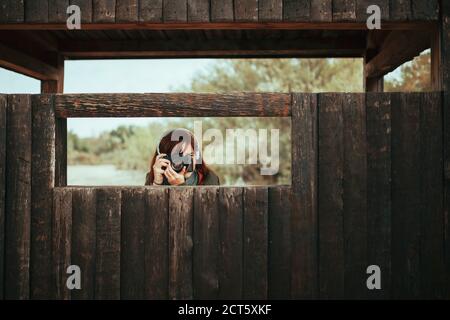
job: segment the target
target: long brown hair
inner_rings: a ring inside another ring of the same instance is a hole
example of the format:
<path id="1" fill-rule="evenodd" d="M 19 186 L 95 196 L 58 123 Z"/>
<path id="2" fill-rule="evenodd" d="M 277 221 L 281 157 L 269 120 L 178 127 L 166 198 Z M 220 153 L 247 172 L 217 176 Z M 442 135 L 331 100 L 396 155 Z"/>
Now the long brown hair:
<path id="1" fill-rule="evenodd" d="M 174 129 L 169 132 L 163 136 L 159 143 L 159 152 L 165 154 L 170 155 L 175 146 L 181 142 L 181 136 L 179 140 L 172 141 L 172 134 L 176 131 L 181 130 L 186 133 L 190 136 L 190 143 L 193 150 L 195 150 L 198 145 L 197 141 L 193 133 L 186 129 Z M 201 185 L 210 172 L 211 171 L 206 164 L 203 158 L 202 154 L 200 154 L 201 159 L 201 163 L 196 163 L 195 169 L 199 176 L 198 184 Z M 158 154 L 156 149 L 152 158 L 151 157 L 149 172 L 147 175 L 145 185 L 152 185 L 154 180 L 154 176 L 153 167 L 156 161 Z M 165 177 L 163 181 L 166 181 Z"/>

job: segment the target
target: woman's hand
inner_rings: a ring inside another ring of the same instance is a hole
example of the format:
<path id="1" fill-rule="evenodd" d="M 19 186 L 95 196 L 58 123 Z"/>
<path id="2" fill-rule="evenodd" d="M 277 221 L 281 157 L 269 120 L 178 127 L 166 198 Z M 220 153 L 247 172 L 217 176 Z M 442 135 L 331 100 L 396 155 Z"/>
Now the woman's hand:
<path id="1" fill-rule="evenodd" d="M 166 170 L 162 168 L 170 168 L 170 161 L 166 159 L 162 158 L 167 155 L 165 154 L 161 154 L 156 157 L 155 165 L 152 167 L 154 178 L 154 183 L 159 185 L 163 183 L 163 176 L 165 171 Z"/>
<path id="2" fill-rule="evenodd" d="M 170 185 L 172 185 L 176 186 L 185 183 L 185 179 L 184 175 L 186 171 L 186 167 L 183 167 L 182 171 L 179 173 L 175 172 L 170 165 L 169 165 L 164 172 L 164 174 L 168 181 Z"/>

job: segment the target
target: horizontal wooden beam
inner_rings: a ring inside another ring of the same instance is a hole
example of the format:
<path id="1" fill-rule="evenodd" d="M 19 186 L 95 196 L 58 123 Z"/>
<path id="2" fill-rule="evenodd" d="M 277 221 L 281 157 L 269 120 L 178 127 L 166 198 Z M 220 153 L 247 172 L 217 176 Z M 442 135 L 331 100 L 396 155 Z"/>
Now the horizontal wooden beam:
<path id="1" fill-rule="evenodd" d="M 392 31 L 386 38 L 378 54 L 367 63 L 365 67 L 365 74 L 366 78 L 375 78 L 383 76 L 409 61 L 431 46 L 431 33 L 427 31 L 417 31 L 413 32 L 409 31 Z"/>
<path id="2" fill-rule="evenodd" d="M 55 113 L 58 118 L 69 118 L 78 117 L 82 118 L 105 117 L 289 117 L 291 113 L 291 94 L 254 93 L 228 94 L 178 94 L 76 94 L 55 95 Z"/>
<path id="3" fill-rule="evenodd" d="M 59 74 L 58 69 L 35 58 L 17 50 L 11 48 L 0 43 L 0 66 L 9 70 L 16 72 L 35 78 L 39 80 L 57 80 Z"/>

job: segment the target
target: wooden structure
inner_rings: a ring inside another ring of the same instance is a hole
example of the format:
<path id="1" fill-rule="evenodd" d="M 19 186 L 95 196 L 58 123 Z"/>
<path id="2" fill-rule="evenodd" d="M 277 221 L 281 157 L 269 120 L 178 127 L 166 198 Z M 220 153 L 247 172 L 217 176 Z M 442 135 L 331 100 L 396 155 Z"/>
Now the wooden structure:
<path id="1" fill-rule="evenodd" d="M 449 208 L 450 204 L 450 93 L 450 2 L 433 0 L 221 0 L 0 0 L 0 66 L 42 80 L 42 95 L 0 95 L 0 299 L 149 298 L 449 298 L 450 274 Z M 66 119 L 70 117 L 129 116 L 289 116 L 292 120 L 292 186 L 255 188 L 104 188 L 66 187 Z M 364 57 L 366 94 L 267 94 L 199 95 L 188 94 L 102 95 L 63 95 L 64 59 L 209 57 Z M 432 51 L 433 93 L 382 94 L 382 76 L 429 47 Z M 65 286 L 67 265 L 76 263 L 83 269 L 83 290 L 69 292 Z M 383 13 L 382 30 L 370 31 L 366 29 L 364 8 L 377 2 Z M 78 4 L 82 10 L 82 30 L 67 31 L 64 11 L 68 4 Z M 365 285 L 367 265 L 381 266 L 383 290 L 369 291 Z M 171 198 L 190 204 L 181 207 Z"/>

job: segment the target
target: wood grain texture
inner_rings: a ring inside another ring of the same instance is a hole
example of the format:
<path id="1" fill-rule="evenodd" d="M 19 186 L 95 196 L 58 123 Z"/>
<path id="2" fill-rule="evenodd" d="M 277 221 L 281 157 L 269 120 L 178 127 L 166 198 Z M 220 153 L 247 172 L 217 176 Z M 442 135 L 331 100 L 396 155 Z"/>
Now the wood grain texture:
<path id="1" fill-rule="evenodd" d="M 282 21 L 283 19 L 283 1 L 275 0 L 259 0 L 258 3 L 258 20 L 262 22 L 265 21 Z"/>
<path id="2" fill-rule="evenodd" d="M 67 94 L 55 96 L 56 116 L 61 118 L 78 117 L 125 117 L 129 116 L 138 117 L 189 117 L 202 116 L 227 117 L 264 116 L 269 117 L 276 116 L 285 117 L 290 115 L 290 94 L 168 94 L 144 94 L 122 95 L 113 94 L 73 95 Z"/>
<path id="3" fill-rule="evenodd" d="M 218 187 L 194 189 L 194 210 L 193 233 L 194 237 L 193 262 L 193 289 L 194 299 L 217 299 L 219 291 L 219 274 L 218 276 L 220 246 L 219 241 L 219 200 L 218 195 L 219 191 Z"/>
<path id="4" fill-rule="evenodd" d="M 331 22 L 333 18 L 332 4 L 332 0 L 311 0 L 311 21 L 314 22 Z"/>
<path id="5" fill-rule="evenodd" d="M 241 22 L 258 21 L 258 1 L 256 0 L 235 0 L 234 3 L 234 17 L 235 21 Z"/>
<path id="6" fill-rule="evenodd" d="M 208 0 L 188 0 L 187 4 L 188 8 L 188 21 L 191 22 L 209 22 L 210 20 L 210 1 Z"/>
<path id="7" fill-rule="evenodd" d="M 59 118 L 60 119 L 56 119 L 55 146 L 56 157 L 55 170 L 55 186 L 67 186 L 67 119 L 63 119 Z"/>
<path id="8" fill-rule="evenodd" d="M 164 22 L 186 22 L 187 20 L 187 0 L 163 0 L 163 18 Z"/>
<path id="9" fill-rule="evenodd" d="M 169 265 L 169 212 L 168 207 L 169 196 L 168 189 L 160 188 L 146 189 L 145 199 L 146 201 L 145 225 L 145 299 L 168 299 Z"/>
<path id="10" fill-rule="evenodd" d="M 242 299 L 243 289 L 243 257 L 242 253 L 243 243 L 243 188 L 220 188 L 219 193 L 220 210 L 219 219 L 220 254 L 219 273 L 219 299 Z"/>
<path id="11" fill-rule="evenodd" d="M 49 95 L 37 95 L 32 97 L 32 169 L 32 174 L 31 221 L 31 253 L 30 258 L 32 262 L 30 270 L 30 282 L 31 288 L 30 297 L 33 299 L 51 299 L 51 274 L 48 272 L 51 268 L 52 238 L 51 240 L 52 228 L 52 210 L 53 202 L 50 196 L 55 185 L 55 119 L 53 101 L 53 97 Z"/>
<path id="12" fill-rule="evenodd" d="M 318 226 L 317 197 L 318 179 L 317 175 L 318 165 L 318 138 L 317 134 L 318 118 L 317 110 L 318 96 L 310 94 L 293 94 L 292 116 L 291 121 L 292 157 L 292 161 L 291 230 L 292 245 L 291 284 L 291 299 L 313 299 L 318 297 L 318 235 L 317 230 Z"/>
<path id="13" fill-rule="evenodd" d="M 244 231 L 243 258 L 243 299 L 267 299 L 268 293 L 268 199 L 268 192 L 267 188 L 263 188 L 249 187 L 244 190 L 243 199 L 244 210 L 243 227 Z"/>
<path id="14" fill-rule="evenodd" d="M 121 234 L 121 189 L 98 189 L 96 202 L 97 206 L 96 212 L 97 216 L 96 225 L 96 259 L 95 290 L 95 298 L 102 300 L 115 300 L 120 299 L 120 256 Z"/>
<path id="15" fill-rule="evenodd" d="M 55 299 L 60 300 L 68 300 L 71 296 L 71 292 L 66 285 L 68 274 L 66 273 L 67 269 L 71 264 L 71 251 L 72 219 L 72 191 L 69 189 L 58 189 L 54 191 L 54 200 L 52 226 L 52 254 L 51 258 L 52 264 L 52 276 L 53 284 L 52 289 Z"/>
<path id="16" fill-rule="evenodd" d="M 420 298 L 420 239 L 421 235 L 420 216 L 420 201 L 421 197 L 420 182 L 420 94 L 395 94 L 392 98 L 392 218 L 392 285 L 393 299 Z"/>
<path id="17" fill-rule="evenodd" d="M 92 300 L 95 296 L 95 289 L 96 245 L 96 191 L 92 188 L 72 188 L 72 200 L 73 204 L 72 209 L 72 241 L 71 260 L 74 265 L 78 265 L 82 271 L 81 286 L 81 290 L 73 290 L 71 298 L 75 300 Z"/>
<path id="18" fill-rule="evenodd" d="M 23 23 L 25 19 L 25 9 L 24 0 L 2 0 L 0 3 L 0 23 Z"/>
<path id="19" fill-rule="evenodd" d="M 192 261 L 193 239 L 193 196 L 194 188 L 180 188 L 176 189 L 170 189 L 169 196 L 169 299 L 193 299 Z"/>
<path id="20" fill-rule="evenodd" d="M 92 0 L 70 0 L 70 5 L 76 5 L 80 7 L 81 15 L 81 22 L 84 23 L 92 23 L 93 19 L 93 4 Z"/>
<path id="21" fill-rule="evenodd" d="M 390 95 L 386 94 L 368 93 L 366 97 L 367 129 L 367 227 L 368 249 L 368 265 L 378 265 L 382 271 L 383 276 L 381 286 L 382 290 L 371 290 L 368 294 L 367 298 L 374 299 L 389 299 L 391 296 L 391 226 L 392 210 L 391 187 L 391 135 L 392 129 L 391 100 Z"/>
<path id="22" fill-rule="evenodd" d="M 114 23 L 116 18 L 116 0 L 92 0 L 93 2 L 93 22 L 96 23 Z"/>
<path id="23" fill-rule="evenodd" d="M 425 1 L 417 0 L 411 0 L 411 6 L 412 16 L 414 20 L 420 20 L 424 21 L 429 20 L 438 20 L 439 18 L 439 0 L 429 0 Z"/>
<path id="24" fill-rule="evenodd" d="M 139 0 L 116 0 L 116 22 L 120 23 L 121 22 L 137 22 L 138 20 L 139 15 L 138 10 L 139 10 L 138 3 Z"/>
<path id="25" fill-rule="evenodd" d="M 268 237 L 269 241 L 268 262 L 268 299 L 283 299 L 287 300 L 291 298 L 291 221 L 290 188 L 284 187 L 269 187 L 268 202 L 269 207 L 268 214 Z"/>
<path id="26" fill-rule="evenodd" d="M 283 0 L 283 17 L 284 21 L 306 22 L 310 20 L 311 12 L 311 4 L 310 0 Z"/>
<path id="27" fill-rule="evenodd" d="M 67 20 L 68 15 L 67 14 L 67 9 L 70 5 L 70 1 L 68 0 L 48 0 L 48 21 L 51 23 L 65 23 Z"/>
<path id="28" fill-rule="evenodd" d="M 356 15 L 356 20 L 359 22 L 366 22 L 369 16 L 367 12 L 368 7 L 373 5 L 377 5 L 381 10 L 381 18 L 384 22 L 389 20 L 389 0 L 357 0 Z"/>
<path id="29" fill-rule="evenodd" d="M 4 299 L 3 298 L 4 292 L 4 279 L 5 257 L 5 218 L 6 198 L 5 200 L 6 192 L 6 151 L 7 139 L 6 141 L 7 131 L 6 123 L 7 115 L 7 99 L 8 99 L 6 95 L 0 95 L 0 300 Z"/>
<path id="30" fill-rule="evenodd" d="M 32 123 L 31 100 L 29 95 L 9 95 L 8 100 L 7 125 L 7 143 L 6 147 L 7 153 L 6 189 L 5 244 L 5 290 L 4 295 L 5 299 L 29 299 L 30 240 L 31 210 L 31 172 L 32 136 L 31 129 Z"/>
<path id="31" fill-rule="evenodd" d="M 412 16 L 412 13 L 411 0 L 397 0 L 395 1 L 390 1 L 390 20 L 395 21 L 406 21 L 411 20 Z"/>
<path id="32" fill-rule="evenodd" d="M 363 299 L 367 293 L 367 288 L 366 283 L 367 277 L 366 270 L 368 266 L 367 259 L 367 150 L 365 94 L 345 94 L 343 98 L 343 118 L 344 128 L 343 132 L 344 144 L 343 200 L 344 202 L 344 244 L 345 282 L 345 297 L 348 299 Z"/>
<path id="33" fill-rule="evenodd" d="M 337 22 L 348 21 L 355 21 L 356 19 L 356 0 L 333 0 L 333 21 Z"/>
<path id="34" fill-rule="evenodd" d="M 163 0 L 139 0 L 139 21 L 142 22 L 162 22 L 163 20 Z"/>
<path id="35" fill-rule="evenodd" d="M 319 98 L 319 128 L 318 191 L 318 205 L 319 253 L 319 294 L 321 299 L 338 299 L 344 297 L 344 276 L 345 272 L 344 253 L 344 205 L 343 201 L 344 153 L 343 121 L 342 106 L 342 95 L 334 94 L 321 94 Z"/>
<path id="36" fill-rule="evenodd" d="M 234 9 L 233 0 L 210 0 L 211 6 L 211 21 L 218 22 L 233 21 L 234 19 Z"/>
<path id="37" fill-rule="evenodd" d="M 48 0 L 25 0 L 25 19 L 27 23 L 48 23 L 49 13 L 49 4 Z"/>
<path id="38" fill-rule="evenodd" d="M 121 292 L 121 299 L 128 299 L 135 300 L 144 299 L 145 283 L 145 241 L 144 234 L 148 232 L 145 227 L 145 189 L 130 189 L 122 191 L 121 226 L 121 255 L 120 278 L 121 284 L 120 288 Z"/>

